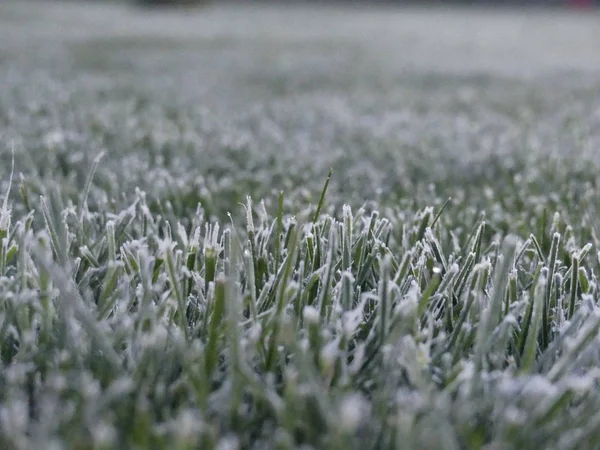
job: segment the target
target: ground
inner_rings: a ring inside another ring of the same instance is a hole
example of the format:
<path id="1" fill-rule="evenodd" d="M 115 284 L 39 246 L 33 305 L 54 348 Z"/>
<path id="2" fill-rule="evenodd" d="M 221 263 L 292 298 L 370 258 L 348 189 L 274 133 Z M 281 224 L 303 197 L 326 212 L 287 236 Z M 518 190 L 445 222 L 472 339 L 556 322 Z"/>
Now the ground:
<path id="1" fill-rule="evenodd" d="M 441 191 L 423 201 L 426 205 L 438 197 L 470 195 L 470 206 L 481 201 L 483 177 L 499 176 L 495 171 L 517 166 L 524 179 L 513 186 L 521 192 L 530 179 L 560 194 L 590 167 L 598 123 L 598 58 L 594 58 L 598 40 L 597 16 L 555 11 L 497 11 L 458 9 L 356 9 L 259 6 L 223 7 L 167 12 L 141 12 L 127 7 L 71 4 L 30 6 L 17 4 L 2 5 L 2 140 L 7 151 L 13 139 L 35 156 L 37 165 L 56 175 L 56 161 L 89 167 L 89 160 L 101 149 L 108 153 L 99 173 L 127 166 L 126 179 L 115 180 L 122 192 L 132 192 L 137 185 L 160 197 L 168 190 L 184 191 L 188 195 L 208 189 L 205 206 L 223 219 L 223 212 L 234 211 L 247 194 L 276 200 L 278 190 L 287 190 L 289 195 L 318 192 L 329 167 L 335 169 L 329 198 L 357 206 L 368 200 L 415 199 L 415 191 L 428 191 L 431 183 Z M 551 157 L 569 157 L 571 174 L 538 173 L 540 159 L 551 172 Z M 52 141 L 58 158 L 41 155 Z M 477 192 L 464 192 L 476 182 Z"/>
<path id="2" fill-rule="evenodd" d="M 149 10 L 101 2 L 2 2 L 0 12 L 0 193 L 10 192 L 0 219 L 0 236 L 5 238 L 0 260 L 0 313 L 4 394 L 0 394 L 0 441 L 8 448 L 38 448 L 47 441 L 59 448 L 192 448 L 311 445 L 317 447 L 407 445 L 411 448 L 597 448 L 597 354 L 587 348 L 597 340 L 596 272 L 600 129 L 599 14 L 588 11 L 525 9 L 240 5 L 217 4 L 197 9 Z"/>

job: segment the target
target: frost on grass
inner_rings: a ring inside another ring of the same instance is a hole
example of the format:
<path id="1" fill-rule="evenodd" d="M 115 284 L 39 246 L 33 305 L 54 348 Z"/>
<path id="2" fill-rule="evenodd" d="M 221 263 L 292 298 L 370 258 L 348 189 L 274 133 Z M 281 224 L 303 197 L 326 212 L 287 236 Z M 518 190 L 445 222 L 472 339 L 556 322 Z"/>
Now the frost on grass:
<path id="1" fill-rule="evenodd" d="M 242 17 L 219 8 L 180 27 L 167 19 L 138 19 L 115 6 L 86 15 L 73 4 L 61 19 L 87 25 L 49 30 L 46 22 L 9 27 L 0 12 L 2 47 L 19 55 L 10 66 L 0 65 L 0 148 L 15 152 L 0 151 L 0 361 L 0 449 L 139 448 L 224 449 L 251 448 L 506 448 L 595 449 L 600 447 L 598 236 L 599 111 L 597 79 L 581 73 L 551 74 L 549 58 L 561 37 L 532 18 L 519 17 L 550 39 L 527 41 L 529 55 L 542 55 L 532 81 L 512 66 L 495 69 L 515 76 L 509 80 L 454 66 L 473 47 L 456 33 L 442 40 L 456 51 L 445 59 L 398 44 L 407 41 L 421 49 L 440 41 L 393 24 L 403 17 L 370 12 L 374 26 L 353 14 L 353 29 L 320 26 L 317 18 L 297 11 L 297 21 L 282 21 L 277 9 Z M 580 39 L 598 31 L 570 17 L 563 17 L 567 39 Z M 180 53 L 149 38 L 157 31 L 183 45 L 190 35 L 198 39 Z M 429 70 L 395 65 L 407 53 Z M 510 44 L 486 35 L 502 54 L 512 54 Z M 392 30 L 405 38 L 383 43 L 381 29 Z M 479 17 L 467 26 L 476 27 L 508 20 Z M 331 167 L 334 172 L 321 204 L 322 185 Z M 220 39 L 224 22 L 241 25 Z M 370 32 L 357 44 L 354 25 Z M 464 26 L 464 21 L 446 17 L 448 27 Z M 127 24 L 108 33 L 105 23 Z"/>
<path id="2" fill-rule="evenodd" d="M 65 449 L 84 439 L 92 448 L 132 446 L 159 448 L 175 443 L 182 448 L 264 448 L 275 435 L 279 445 L 327 447 L 380 445 L 440 448 L 449 442 L 470 448 L 476 444 L 570 448 L 560 438 L 569 431 L 578 435 L 576 442 L 596 442 L 596 429 L 584 427 L 590 412 L 599 406 L 597 350 L 600 321 L 594 295 L 597 290 L 594 259 L 584 257 L 576 268 L 566 257 L 591 250 L 588 246 L 576 249 L 556 231 L 549 254 L 544 254 L 533 235 L 525 240 L 488 233 L 485 223 L 475 224 L 469 239 L 457 240 L 444 233 L 443 218 L 429 208 L 401 221 L 345 206 L 341 218 L 325 214 L 301 227 L 283 211 L 273 214 L 260 204 L 257 212 L 249 199 L 239 212 L 246 215 L 247 228 L 209 222 L 200 206 L 187 227 L 150 212 L 142 191 L 122 214 L 99 210 L 86 215 L 60 214 L 61 197 L 48 197 L 42 213 L 15 219 L 2 251 L 1 353 L 2 357 L 0 416 L 3 442 L 12 448 L 26 448 L 46 441 Z M 309 207 L 298 216 L 313 217 L 315 206 Z"/>

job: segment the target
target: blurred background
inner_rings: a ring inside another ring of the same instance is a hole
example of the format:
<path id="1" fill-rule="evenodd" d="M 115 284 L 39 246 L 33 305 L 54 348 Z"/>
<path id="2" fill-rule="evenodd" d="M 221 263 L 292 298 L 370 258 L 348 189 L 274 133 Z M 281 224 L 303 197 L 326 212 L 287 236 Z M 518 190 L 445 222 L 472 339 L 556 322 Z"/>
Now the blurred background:
<path id="1" fill-rule="evenodd" d="M 453 4 L 471 5 L 516 6 L 514 5 L 531 6 L 568 7 L 580 9 L 583 8 L 588 8 L 600 5 L 600 0 L 269 0 L 159 0 L 120 0 L 123 1 L 130 1 L 140 5 L 155 6 L 165 6 L 188 5 L 212 3 L 275 3 L 300 4 L 304 3 L 317 4 L 351 3 L 357 5 L 380 4 L 384 3 L 391 4 L 436 5 Z M 95 0 L 101 2 L 107 0 Z"/>
<path id="2" fill-rule="evenodd" d="M 253 0 L 0 0 L 0 142 L 12 142 L 29 151 L 17 156 L 16 166 L 37 168 L 30 178 L 54 180 L 61 173 L 77 195 L 99 150 L 107 153 L 96 179 L 113 192 L 134 192 L 138 187 L 158 202 L 171 202 L 177 217 L 193 216 L 200 201 L 209 216 L 228 221 L 227 212 L 238 211 L 247 194 L 265 201 L 269 212 L 283 189 L 290 206 L 317 202 L 329 168 L 335 169 L 327 200 L 335 206 L 351 201 L 353 208 L 370 201 L 393 206 L 419 198 L 418 208 L 452 196 L 457 206 L 496 211 L 495 199 L 517 198 L 525 175 L 541 194 L 585 191 L 579 180 L 596 179 L 599 166 L 600 8 L 582 0 L 439 1 L 371 0 L 275 0 L 268 2 Z M 490 194 L 480 186 L 499 178 L 507 179 Z M 519 206 L 524 212 L 543 206 L 532 194 L 532 205 Z M 561 158 L 569 161 L 570 172 L 562 170 Z M 11 167 L 0 160 L 0 175 Z M 161 7 L 135 8 L 134 3 Z"/>
<path id="3" fill-rule="evenodd" d="M 317 4 L 340 3 L 369 4 L 383 3 L 396 4 L 415 4 L 419 5 L 430 4 L 465 4 L 480 5 L 484 4 L 493 5 L 503 5 L 512 6 L 516 5 L 541 6 L 563 6 L 577 8 L 581 8 L 592 7 L 600 4 L 600 0 L 272 0 L 271 3 L 310 3 Z M 155 5 L 199 4 L 211 2 L 209 0 L 136 0 L 138 4 Z M 230 1 L 245 3 L 256 3 L 269 1 L 261 0 L 257 1 L 253 0 L 224 0 L 225 2 Z"/>

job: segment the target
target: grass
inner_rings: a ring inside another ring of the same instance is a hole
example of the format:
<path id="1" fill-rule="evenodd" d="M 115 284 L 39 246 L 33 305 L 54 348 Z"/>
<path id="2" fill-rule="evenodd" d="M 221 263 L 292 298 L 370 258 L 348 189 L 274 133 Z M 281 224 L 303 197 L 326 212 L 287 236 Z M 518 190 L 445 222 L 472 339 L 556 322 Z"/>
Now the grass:
<path id="1" fill-rule="evenodd" d="M 60 4 L 26 8 L 17 2 L 0 4 L 0 110 L 1 182 L 0 239 L 0 449 L 213 449 L 258 448 L 595 449 L 600 447 L 598 259 L 599 87 L 593 42 L 598 42 L 597 17 L 551 12 L 332 9 L 213 7 L 196 12 L 138 13 L 123 6 Z M 425 33 L 423 25 L 433 20 L 445 25 Z"/>

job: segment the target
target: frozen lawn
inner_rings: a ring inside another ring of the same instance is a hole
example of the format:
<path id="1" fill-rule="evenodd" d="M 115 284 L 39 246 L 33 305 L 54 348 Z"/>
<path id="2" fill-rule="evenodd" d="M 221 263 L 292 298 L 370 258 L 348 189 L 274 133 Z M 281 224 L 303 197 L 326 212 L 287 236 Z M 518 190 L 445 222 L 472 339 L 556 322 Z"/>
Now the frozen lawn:
<path id="1" fill-rule="evenodd" d="M 247 195 L 274 198 L 282 188 L 292 196 L 308 190 L 313 196 L 330 167 L 335 170 L 330 193 L 345 192 L 340 201 L 360 206 L 365 200 L 395 201 L 434 184 L 459 200 L 474 181 L 508 167 L 524 176 L 520 189 L 530 180 L 544 184 L 544 190 L 564 191 L 565 182 L 595 171 L 599 116 L 598 105 L 600 58 L 596 58 L 600 37 L 599 16 L 555 11 L 501 11 L 436 9 L 367 9 L 227 6 L 169 12 L 143 12 L 123 6 L 15 2 L 0 4 L 0 79 L 3 87 L 0 97 L 0 137 L 8 148 L 12 139 L 22 142 L 39 168 L 55 176 L 57 163 L 87 171 L 89 159 L 103 149 L 110 155 L 99 169 L 126 193 L 138 186 L 159 197 L 169 190 L 200 192 L 206 186 L 211 197 L 202 200 L 219 217 Z M 566 156 L 572 173 L 540 173 L 540 159 L 548 170 Z M 470 205 L 478 202 L 482 195 L 471 193 Z M 127 167 L 126 178 L 121 170 L 108 170 Z"/>
<path id="2" fill-rule="evenodd" d="M 550 10 L 419 9 L 219 5 L 197 10 L 151 12 L 103 2 L 0 2 L 0 373 L 0 449 L 233 449 L 237 448 L 416 449 L 600 449 L 599 261 L 600 103 L 600 15 Z"/>

